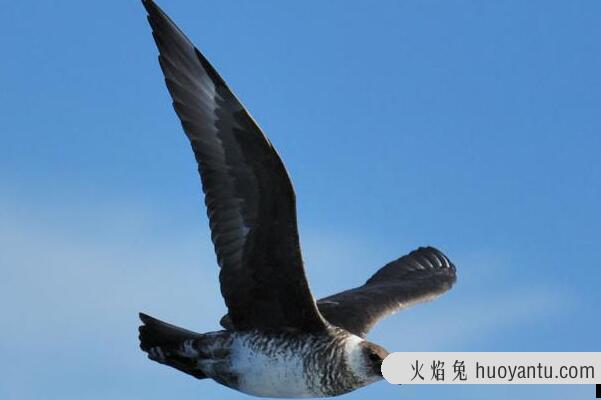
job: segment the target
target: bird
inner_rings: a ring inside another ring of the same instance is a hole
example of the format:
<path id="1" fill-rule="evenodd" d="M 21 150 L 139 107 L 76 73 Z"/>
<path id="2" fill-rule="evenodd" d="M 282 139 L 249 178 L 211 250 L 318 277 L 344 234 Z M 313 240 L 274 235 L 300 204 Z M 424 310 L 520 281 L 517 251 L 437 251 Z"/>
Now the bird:
<path id="1" fill-rule="evenodd" d="M 167 323 L 143 313 L 138 314 L 143 324 L 139 327 L 140 347 L 151 360 L 174 368 L 198 379 L 211 379 L 220 384 L 250 395 L 281 398 L 328 397 L 344 394 L 382 379 L 381 366 L 389 351 L 365 338 L 377 321 L 403 308 L 432 299 L 451 288 L 456 280 L 456 268 L 442 252 L 432 247 L 421 247 L 385 265 L 360 286 L 317 300 L 312 295 L 305 275 L 297 226 L 295 193 L 287 171 L 275 148 L 208 60 L 153 0 L 142 0 L 159 54 L 158 58 L 175 111 L 189 140 L 198 165 L 213 243 L 219 267 L 219 283 L 228 313 L 220 320 L 222 330 L 198 333 Z"/>

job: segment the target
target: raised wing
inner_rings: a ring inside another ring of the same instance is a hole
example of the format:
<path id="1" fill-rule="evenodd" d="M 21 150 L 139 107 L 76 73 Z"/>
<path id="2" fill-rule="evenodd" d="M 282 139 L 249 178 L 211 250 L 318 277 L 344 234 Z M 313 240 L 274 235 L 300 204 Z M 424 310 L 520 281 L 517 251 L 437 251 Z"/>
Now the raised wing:
<path id="1" fill-rule="evenodd" d="M 281 329 L 285 327 L 310 331 L 324 329 L 325 324 L 316 307 L 305 277 L 298 238 L 294 191 L 282 161 L 270 142 L 212 66 L 161 9 L 152 0 L 143 0 L 160 54 L 159 60 L 175 110 L 190 141 L 198 164 L 209 218 L 212 237 L 220 267 L 221 290 L 229 311 L 231 322 L 236 329 Z"/>
<path id="2" fill-rule="evenodd" d="M 449 289 L 456 280 L 456 268 L 443 253 L 431 247 L 417 249 L 409 254 L 387 264 L 377 272 L 362 286 L 339 293 L 319 300 L 317 304 L 320 312 L 330 323 L 347 330 L 359 336 L 364 337 L 377 321 L 399 310 L 420 302 L 431 300 Z"/>

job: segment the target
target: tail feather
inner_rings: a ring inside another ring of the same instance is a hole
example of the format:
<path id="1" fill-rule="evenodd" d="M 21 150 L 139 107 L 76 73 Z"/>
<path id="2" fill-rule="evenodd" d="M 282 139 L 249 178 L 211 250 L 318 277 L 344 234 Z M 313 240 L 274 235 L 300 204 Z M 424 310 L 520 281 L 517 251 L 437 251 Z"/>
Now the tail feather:
<path id="1" fill-rule="evenodd" d="M 140 320 L 144 323 L 139 328 L 139 332 L 140 348 L 147 353 L 149 358 L 160 363 L 171 366 L 181 371 L 194 376 L 199 379 L 206 378 L 204 374 L 196 368 L 196 362 L 182 354 L 181 350 L 184 342 L 191 339 L 199 339 L 204 335 L 187 330 L 159 320 L 143 313 L 139 313 Z"/>
<path id="2" fill-rule="evenodd" d="M 139 314 L 140 320 L 144 323 L 139 328 L 140 348 L 147 353 L 152 347 L 162 346 L 177 345 L 188 339 L 200 338 L 202 335 L 159 320 L 143 313 Z"/>

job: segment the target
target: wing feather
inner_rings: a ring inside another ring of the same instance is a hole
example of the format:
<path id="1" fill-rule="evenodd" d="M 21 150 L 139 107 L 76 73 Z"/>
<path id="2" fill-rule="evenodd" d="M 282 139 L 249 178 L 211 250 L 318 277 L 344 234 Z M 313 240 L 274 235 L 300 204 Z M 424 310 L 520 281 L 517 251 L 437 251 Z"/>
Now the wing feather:
<path id="1" fill-rule="evenodd" d="M 176 112 L 189 139 L 199 167 L 212 236 L 220 268 L 221 290 L 229 311 L 231 322 L 236 329 L 272 329 L 293 328 L 308 331 L 324 329 L 325 322 L 318 311 L 305 277 L 297 230 L 295 196 L 292 185 L 280 157 L 252 118 L 211 65 L 161 9 L 151 0 L 143 0 L 159 53 L 159 61 Z"/>
<path id="2" fill-rule="evenodd" d="M 319 310 L 326 319 L 332 324 L 347 330 L 363 338 L 378 320 L 399 310 L 415 304 L 433 299 L 451 288 L 456 280 L 456 268 L 443 253 L 431 247 L 417 249 L 409 254 L 387 264 L 378 271 L 362 286 L 352 289 L 321 299 L 317 303 Z"/>

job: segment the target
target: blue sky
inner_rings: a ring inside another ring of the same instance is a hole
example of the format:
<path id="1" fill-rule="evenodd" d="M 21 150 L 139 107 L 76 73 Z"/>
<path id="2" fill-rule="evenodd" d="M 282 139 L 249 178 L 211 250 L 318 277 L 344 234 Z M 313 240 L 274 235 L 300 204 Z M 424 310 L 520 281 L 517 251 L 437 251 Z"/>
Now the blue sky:
<path id="1" fill-rule="evenodd" d="M 601 351 L 599 313 L 601 198 L 601 54 L 599 50 L 601 3 L 597 1 L 305 1 L 165 1 L 160 3 L 219 70 L 269 136 L 284 159 L 296 187 L 301 237 L 310 285 L 317 297 L 359 284 L 384 263 L 424 244 L 439 247 L 457 264 L 459 279 L 453 290 L 436 301 L 403 312 L 377 325 L 369 338 L 393 351 Z M 0 1 L 0 87 L 0 312 L 0 399 L 237 399 L 244 395 L 149 362 L 137 348 L 138 310 L 199 331 L 214 330 L 224 311 L 194 159 L 171 106 L 156 59 L 156 52 L 142 6 L 136 1 Z M 591 386 L 393 386 L 383 382 L 345 396 L 349 399 L 392 398 L 506 399 L 591 399 L 594 392 Z"/>

